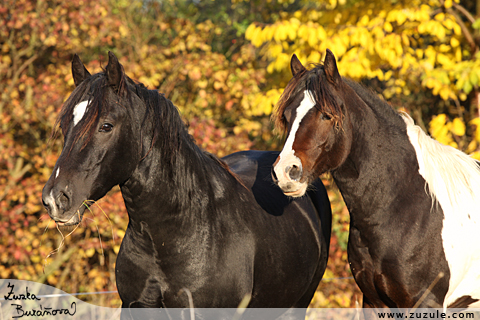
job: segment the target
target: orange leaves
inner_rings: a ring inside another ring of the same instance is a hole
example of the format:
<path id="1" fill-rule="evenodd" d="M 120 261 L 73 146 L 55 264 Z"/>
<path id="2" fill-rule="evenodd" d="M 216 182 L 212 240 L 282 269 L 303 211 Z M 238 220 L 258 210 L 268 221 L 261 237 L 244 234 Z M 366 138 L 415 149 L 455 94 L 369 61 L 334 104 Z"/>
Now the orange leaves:
<path id="1" fill-rule="evenodd" d="M 42 188 L 49 176 L 58 155 L 61 140 L 48 142 L 55 119 L 63 101 L 72 89 L 70 69 L 70 58 L 73 53 L 85 50 L 85 45 L 97 48 L 108 39 L 113 39 L 109 32 L 117 26 L 108 15 L 109 5 L 103 1 L 61 1 L 39 2 L 27 0 L 8 0 L 0 3 L 0 37 L 1 41 L 0 76 L 0 236 L 0 277 L 5 278 L 15 278 L 45 282 L 60 285 L 65 291 L 77 291 L 81 285 L 86 290 L 108 288 L 114 290 L 115 285 L 109 276 L 102 283 L 84 277 L 85 272 L 99 261 L 106 261 L 103 272 L 112 268 L 115 259 L 108 254 L 114 255 L 109 234 L 110 226 L 106 218 L 100 220 L 90 229 L 77 230 L 72 240 L 67 240 L 67 249 L 47 259 L 46 275 L 43 270 L 44 258 L 55 248 L 60 237 L 53 222 L 49 226 L 49 231 L 44 232 L 50 221 L 41 202 Z M 112 210 L 122 218 L 116 221 L 117 226 L 126 227 L 126 217 L 122 198 L 114 196 Z M 69 249 L 84 246 L 89 255 L 80 257 L 70 255 L 70 260 L 64 260 Z M 107 256 L 100 258 L 96 248 L 100 248 L 97 227 Z M 71 277 L 68 272 L 76 268 L 79 275 Z M 88 243 L 96 244 L 92 255 Z M 93 61 L 92 65 L 98 68 L 101 63 Z M 53 266 L 50 271 L 49 264 Z"/>

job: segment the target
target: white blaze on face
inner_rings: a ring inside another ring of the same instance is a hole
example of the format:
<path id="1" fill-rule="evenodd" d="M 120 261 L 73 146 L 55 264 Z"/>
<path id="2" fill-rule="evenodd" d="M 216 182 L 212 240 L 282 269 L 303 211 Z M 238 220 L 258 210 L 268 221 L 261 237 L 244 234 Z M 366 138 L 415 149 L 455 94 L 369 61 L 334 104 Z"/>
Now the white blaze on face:
<path id="1" fill-rule="evenodd" d="M 55 180 L 58 176 L 60 171 L 60 168 L 58 168 L 55 175 Z"/>
<path id="2" fill-rule="evenodd" d="M 75 106 L 73 112 L 73 116 L 74 126 L 76 126 L 80 120 L 84 117 L 86 110 L 87 106 L 89 102 L 88 100 L 81 102 Z"/>
<path id="3" fill-rule="evenodd" d="M 300 104 L 296 110 L 296 115 L 289 134 L 282 151 L 279 156 L 279 161 L 274 169 L 280 184 L 286 179 L 291 180 L 287 176 L 285 172 L 285 167 L 295 165 L 301 168 L 302 166 L 300 159 L 295 155 L 295 151 L 293 149 L 293 144 L 295 140 L 297 132 L 304 117 L 311 109 L 315 107 L 315 102 L 313 96 L 309 90 L 304 90 L 304 97 Z"/>

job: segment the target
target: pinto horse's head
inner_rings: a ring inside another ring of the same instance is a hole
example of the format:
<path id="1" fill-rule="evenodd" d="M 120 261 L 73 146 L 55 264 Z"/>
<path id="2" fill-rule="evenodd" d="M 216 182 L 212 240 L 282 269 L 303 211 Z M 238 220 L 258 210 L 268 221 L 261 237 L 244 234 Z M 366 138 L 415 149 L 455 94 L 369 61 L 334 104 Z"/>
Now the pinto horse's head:
<path id="1" fill-rule="evenodd" d="M 61 225 L 74 225 L 80 223 L 86 206 L 84 201 L 97 200 L 102 197 L 114 186 L 127 180 L 141 158 L 141 147 L 139 143 L 140 128 L 145 109 L 140 107 L 142 103 L 141 99 L 129 89 L 131 80 L 125 76 L 122 66 L 113 54 L 109 52 L 109 60 L 104 72 L 92 75 L 87 70 L 77 55 L 73 58 L 72 67 L 73 78 L 76 87 L 65 103 L 57 121 L 64 136 L 64 146 L 61 154 L 57 161 L 52 174 L 44 187 L 42 196 L 44 205 L 52 219 Z"/>
<path id="2" fill-rule="evenodd" d="M 282 151 L 273 166 L 272 171 L 273 179 L 286 195 L 294 197 L 303 196 L 309 184 L 321 174 L 338 167 L 346 160 L 351 144 L 351 129 L 345 106 L 348 100 L 346 86 L 338 71 L 335 58 L 328 48 L 324 64 L 307 70 L 294 54 L 291 60 L 291 69 L 293 76 L 281 97 L 278 103 L 276 112 L 273 116 L 276 126 L 287 133 L 287 138 Z"/>

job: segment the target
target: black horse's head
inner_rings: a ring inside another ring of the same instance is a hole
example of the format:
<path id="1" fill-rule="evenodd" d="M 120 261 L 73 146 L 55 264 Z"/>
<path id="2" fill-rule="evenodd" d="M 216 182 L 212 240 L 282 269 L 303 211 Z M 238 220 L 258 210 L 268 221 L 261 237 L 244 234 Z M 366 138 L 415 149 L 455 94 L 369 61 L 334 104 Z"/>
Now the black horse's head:
<path id="1" fill-rule="evenodd" d="M 273 117 L 278 128 L 287 132 L 287 138 L 284 146 L 272 169 L 273 179 L 286 195 L 296 197 L 303 196 L 309 184 L 324 172 L 336 169 L 344 162 L 350 152 L 352 133 L 347 106 L 354 100 L 355 92 L 347 86 L 338 71 L 335 59 L 331 51 L 327 49 L 324 65 L 319 65 L 309 71 L 304 67 L 295 55 L 291 59 L 291 68 L 293 76 L 277 104 L 277 110 Z"/>
<path id="2" fill-rule="evenodd" d="M 64 136 L 64 147 L 51 175 L 43 190 L 42 196 L 44 205 L 52 219 L 61 225 L 74 225 L 80 223 L 88 200 L 97 200 L 104 196 L 113 186 L 124 183 L 130 176 L 142 157 L 141 129 L 146 126 L 144 120 L 147 108 L 136 92 L 137 85 L 125 75 L 123 68 L 113 53 L 109 53 L 109 60 L 104 72 L 91 75 L 76 54 L 72 63 L 72 73 L 76 88 L 65 103 L 57 121 Z"/>

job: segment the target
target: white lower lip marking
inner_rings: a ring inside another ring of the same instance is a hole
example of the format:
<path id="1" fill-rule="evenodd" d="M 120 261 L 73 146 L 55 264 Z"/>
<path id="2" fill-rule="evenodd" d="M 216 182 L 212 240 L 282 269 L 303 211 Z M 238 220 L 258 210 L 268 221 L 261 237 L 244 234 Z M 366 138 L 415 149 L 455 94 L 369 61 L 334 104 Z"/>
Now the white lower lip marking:
<path id="1" fill-rule="evenodd" d="M 55 180 L 58 176 L 60 171 L 60 168 L 58 168 L 55 175 Z"/>
<path id="2" fill-rule="evenodd" d="M 295 140 L 297 131 L 298 131 L 301 122 L 305 116 L 316 104 L 314 98 L 312 94 L 309 90 L 304 90 L 304 98 L 299 105 L 296 110 L 296 116 L 292 125 L 289 135 L 281 152 L 279 156 L 279 161 L 274 169 L 277 176 L 279 180 L 282 180 L 285 174 L 284 168 L 288 165 L 293 163 L 302 165 L 299 158 L 295 156 L 293 148 L 293 144 Z"/>
<path id="3" fill-rule="evenodd" d="M 83 117 L 86 111 L 87 106 L 89 102 L 88 100 L 81 102 L 74 107 L 73 113 L 74 119 L 73 117 L 74 125 L 75 127 L 78 123 Z"/>

